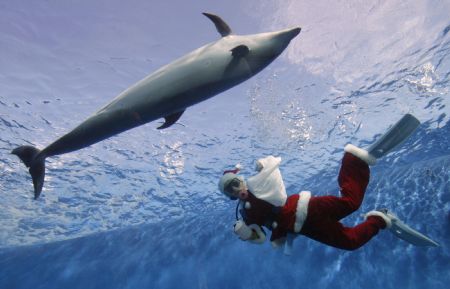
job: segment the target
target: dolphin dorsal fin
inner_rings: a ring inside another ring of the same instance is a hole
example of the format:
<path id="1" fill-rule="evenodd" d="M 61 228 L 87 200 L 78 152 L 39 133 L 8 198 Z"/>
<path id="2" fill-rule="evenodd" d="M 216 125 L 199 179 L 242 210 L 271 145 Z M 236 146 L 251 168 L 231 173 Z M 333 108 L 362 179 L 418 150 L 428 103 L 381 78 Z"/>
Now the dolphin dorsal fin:
<path id="1" fill-rule="evenodd" d="M 210 19 L 215 25 L 217 30 L 221 35 L 223 37 L 230 35 L 232 32 L 230 28 L 219 16 L 209 13 L 203 13 L 203 15 L 204 15 Z"/>

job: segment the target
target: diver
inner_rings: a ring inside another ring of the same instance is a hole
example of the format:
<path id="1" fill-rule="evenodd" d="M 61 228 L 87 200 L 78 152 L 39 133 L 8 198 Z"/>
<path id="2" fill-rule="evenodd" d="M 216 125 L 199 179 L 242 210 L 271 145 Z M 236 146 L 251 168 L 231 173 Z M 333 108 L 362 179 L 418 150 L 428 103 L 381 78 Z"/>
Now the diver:
<path id="1" fill-rule="evenodd" d="M 340 221 L 360 208 L 369 181 L 370 173 L 369 165 L 374 165 L 377 159 L 385 155 L 409 136 L 417 127 L 420 123 L 414 116 L 407 114 L 367 150 L 362 149 L 350 144 L 345 146 L 345 151 L 338 177 L 338 183 L 340 187 L 340 196 L 312 196 L 310 191 L 303 191 L 297 194 L 287 196 L 285 188 L 279 168 L 282 158 L 271 156 L 260 159 L 256 162 L 256 168 L 257 174 L 246 180 L 239 174 L 239 166 L 232 170 L 225 171 L 219 182 L 219 190 L 232 200 L 239 200 L 236 210 L 236 221 L 234 225 L 234 232 L 243 240 L 258 244 L 264 243 L 266 239 L 264 227 L 271 231 L 270 241 L 275 248 L 285 245 L 285 252 L 295 236 L 302 235 L 336 248 L 347 250 L 355 250 L 364 245 L 382 229 L 389 229 L 397 236 L 412 244 L 426 246 L 439 246 L 436 242 L 410 228 L 402 222 L 393 214 L 385 209 L 374 210 L 365 214 L 363 222 L 353 227 L 346 227 Z M 240 211 L 242 219 L 237 216 Z"/>

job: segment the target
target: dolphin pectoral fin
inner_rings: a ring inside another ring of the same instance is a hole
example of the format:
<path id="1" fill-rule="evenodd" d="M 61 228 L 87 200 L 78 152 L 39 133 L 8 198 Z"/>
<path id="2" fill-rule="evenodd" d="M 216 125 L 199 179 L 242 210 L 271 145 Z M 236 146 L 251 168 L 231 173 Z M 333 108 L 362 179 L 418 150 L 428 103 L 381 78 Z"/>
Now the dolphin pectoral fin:
<path id="1" fill-rule="evenodd" d="M 253 73 L 245 57 L 249 52 L 249 48 L 245 45 L 239 45 L 230 50 L 233 57 L 230 62 L 227 66 L 223 73 L 226 75 L 233 74 L 235 70 L 239 69 L 242 70 L 246 71 L 249 77 L 253 75 Z"/>
<path id="2" fill-rule="evenodd" d="M 184 112 L 184 109 L 183 111 L 177 112 L 172 114 L 165 117 L 165 123 L 156 129 L 164 129 L 169 127 L 175 123 L 181 116 Z"/>
<path id="3" fill-rule="evenodd" d="M 201 13 L 210 19 L 215 25 L 217 30 L 221 35 L 223 37 L 230 35 L 232 32 L 230 28 L 219 16 L 209 13 Z"/>
<path id="4" fill-rule="evenodd" d="M 245 57 L 249 52 L 249 48 L 245 45 L 239 45 L 230 50 L 232 52 L 232 56 L 235 57 Z"/>
<path id="5" fill-rule="evenodd" d="M 20 146 L 12 151 L 11 153 L 18 156 L 21 160 L 29 169 L 29 173 L 31 174 L 34 187 L 34 198 L 37 199 L 41 192 L 43 187 L 45 175 L 45 156 L 40 155 L 40 150 L 31 146 Z"/>
<path id="6" fill-rule="evenodd" d="M 232 75 L 237 69 L 241 69 L 245 71 L 249 77 L 253 76 L 253 73 L 251 68 L 246 59 L 247 58 L 241 57 L 234 57 L 227 66 L 224 71 L 224 75 Z"/>

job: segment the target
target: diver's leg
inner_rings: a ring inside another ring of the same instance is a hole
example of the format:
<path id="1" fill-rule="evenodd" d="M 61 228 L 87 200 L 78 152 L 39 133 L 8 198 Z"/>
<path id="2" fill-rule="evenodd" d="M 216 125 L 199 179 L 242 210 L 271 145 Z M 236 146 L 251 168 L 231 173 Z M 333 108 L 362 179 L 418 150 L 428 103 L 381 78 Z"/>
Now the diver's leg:
<path id="1" fill-rule="evenodd" d="M 400 144 L 411 135 L 420 123 L 413 115 L 406 114 L 375 143 L 366 150 L 362 149 L 350 144 L 345 146 L 346 153 L 344 156 L 338 180 L 341 190 L 341 205 L 336 207 L 336 210 L 332 211 L 333 217 L 339 220 L 350 214 L 359 208 L 362 202 L 367 185 L 368 185 L 370 172 L 368 165 L 374 165 L 377 159 L 383 156 Z"/>
<path id="2" fill-rule="evenodd" d="M 356 211 L 360 206 L 363 200 L 364 194 L 369 181 L 369 177 L 370 173 L 368 165 L 363 161 L 349 153 L 345 153 L 342 161 L 342 165 L 339 173 L 338 182 L 340 186 L 341 196 L 326 196 L 312 197 L 308 206 L 308 216 L 312 213 L 309 211 L 318 211 L 322 217 L 326 217 L 337 221 Z"/>
<path id="3" fill-rule="evenodd" d="M 363 200 L 367 186 L 368 186 L 370 175 L 370 170 L 367 163 L 347 151 L 343 158 L 341 167 L 338 178 L 338 182 L 340 187 L 341 197 L 340 197 L 342 205 L 335 210 L 337 220 L 339 220 L 359 209 Z"/>
<path id="4" fill-rule="evenodd" d="M 314 219 L 316 220 L 307 219 L 300 233 L 310 238 L 333 247 L 346 250 L 356 250 L 365 244 L 378 233 L 380 229 L 384 229 L 386 225 L 382 218 L 369 216 L 364 222 L 354 227 L 346 227 L 339 222 L 331 219 Z"/>

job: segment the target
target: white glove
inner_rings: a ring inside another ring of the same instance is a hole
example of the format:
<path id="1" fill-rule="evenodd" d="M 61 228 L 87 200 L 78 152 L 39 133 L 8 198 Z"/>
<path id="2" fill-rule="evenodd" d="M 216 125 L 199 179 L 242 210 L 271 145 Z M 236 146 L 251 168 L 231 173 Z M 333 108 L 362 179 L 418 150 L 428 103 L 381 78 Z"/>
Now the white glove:
<path id="1" fill-rule="evenodd" d="M 254 232 L 252 233 L 256 234 L 256 238 L 254 238 L 254 237 L 249 240 L 251 243 L 260 244 L 264 243 L 266 238 L 265 232 L 262 229 L 259 225 L 255 224 L 252 224 L 248 227 Z"/>
<path id="2" fill-rule="evenodd" d="M 235 224 L 234 225 L 234 232 L 238 235 L 241 240 L 249 240 L 252 235 L 252 229 L 248 226 L 247 226 L 243 220 L 237 220 Z"/>

